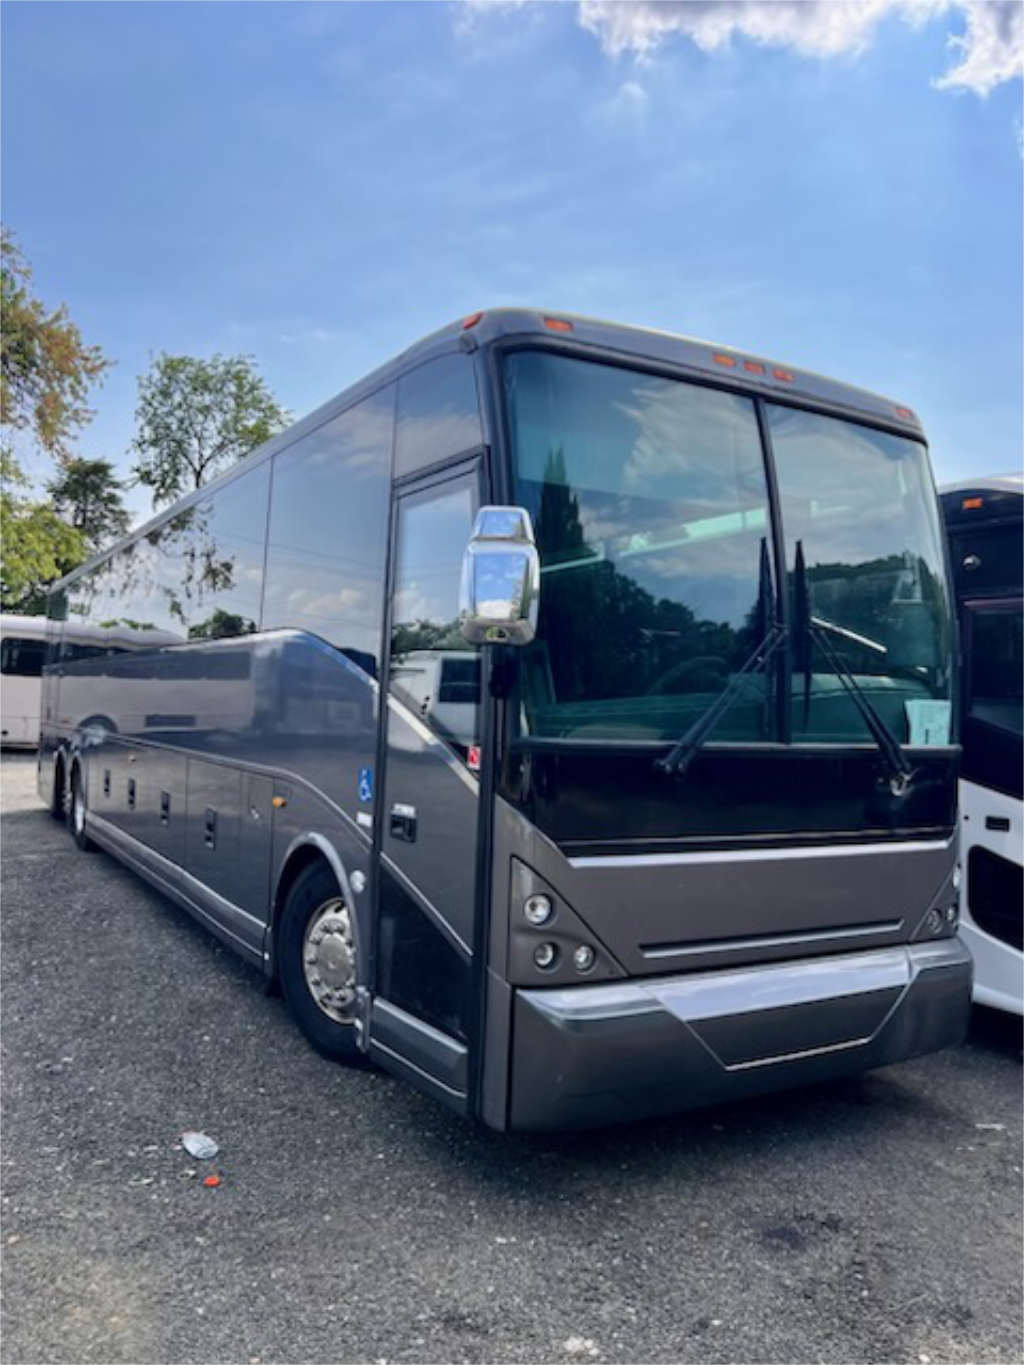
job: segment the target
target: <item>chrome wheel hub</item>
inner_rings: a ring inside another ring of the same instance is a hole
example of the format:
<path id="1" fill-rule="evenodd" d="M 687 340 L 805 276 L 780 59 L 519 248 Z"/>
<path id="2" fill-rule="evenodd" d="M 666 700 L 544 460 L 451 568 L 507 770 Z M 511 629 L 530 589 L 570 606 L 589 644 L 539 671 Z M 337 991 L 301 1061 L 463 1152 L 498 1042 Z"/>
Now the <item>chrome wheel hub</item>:
<path id="1" fill-rule="evenodd" d="M 325 902 L 315 910 L 308 923 L 303 944 L 303 969 L 307 988 L 320 1009 L 337 1023 L 352 1023 L 356 996 L 356 951 L 350 912 L 341 897 Z"/>

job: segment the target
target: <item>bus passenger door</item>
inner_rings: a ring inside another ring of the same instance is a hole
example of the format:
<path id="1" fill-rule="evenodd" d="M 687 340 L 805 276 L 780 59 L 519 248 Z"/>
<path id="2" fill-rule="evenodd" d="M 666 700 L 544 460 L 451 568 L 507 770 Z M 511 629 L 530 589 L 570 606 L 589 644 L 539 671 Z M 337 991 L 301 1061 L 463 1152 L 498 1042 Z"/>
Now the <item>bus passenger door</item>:
<path id="1" fill-rule="evenodd" d="M 384 771 L 378 822 L 379 871 L 376 906 L 376 993 L 370 1027 L 370 1048 L 412 1079 L 459 1108 L 465 1107 L 476 877 L 480 747 L 479 653 L 460 636 L 457 619 L 461 563 L 480 499 L 480 468 L 478 462 L 403 489 L 395 498 L 389 669 L 381 712 L 384 729 Z"/>

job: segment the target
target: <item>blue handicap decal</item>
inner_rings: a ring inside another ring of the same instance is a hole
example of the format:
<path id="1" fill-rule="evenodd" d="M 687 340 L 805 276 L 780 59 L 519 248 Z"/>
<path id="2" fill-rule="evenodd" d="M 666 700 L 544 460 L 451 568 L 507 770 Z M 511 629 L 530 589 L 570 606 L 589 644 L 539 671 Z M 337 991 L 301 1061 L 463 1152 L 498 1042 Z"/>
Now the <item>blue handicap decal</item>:
<path id="1" fill-rule="evenodd" d="M 358 781 L 358 797 L 360 802 L 370 802 L 373 798 L 373 770 L 369 767 L 364 767 L 359 770 Z"/>

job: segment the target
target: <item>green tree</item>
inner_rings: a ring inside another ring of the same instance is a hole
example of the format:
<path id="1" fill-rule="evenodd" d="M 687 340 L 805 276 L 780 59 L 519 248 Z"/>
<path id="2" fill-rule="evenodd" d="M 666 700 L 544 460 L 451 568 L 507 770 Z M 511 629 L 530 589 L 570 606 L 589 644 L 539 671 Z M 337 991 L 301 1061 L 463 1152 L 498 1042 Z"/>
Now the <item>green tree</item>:
<path id="1" fill-rule="evenodd" d="M 54 508 L 58 515 L 81 533 L 90 555 L 128 531 L 131 520 L 121 498 L 122 483 L 116 478 L 113 465 L 109 461 L 98 459 L 73 458 L 65 463 L 59 476 L 49 486 Z"/>
<path id="2" fill-rule="evenodd" d="M 34 501 L 25 494 L 29 483 L 9 451 L 0 451 L 0 542 L 4 551 L 0 570 L 0 605 L 4 610 L 37 613 L 43 611 L 45 587 L 82 561 L 87 553 L 83 533 L 63 521 L 49 503 Z"/>
<path id="3" fill-rule="evenodd" d="M 133 447 L 139 459 L 134 471 L 139 481 L 152 489 L 154 507 L 170 501 L 193 488 L 198 488 L 257 447 L 287 424 L 288 415 L 277 403 L 249 356 L 200 358 L 162 354 L 155 359 L 149 372 L 139 378 L 136 434 Z"/>
<path id="4" fill-rule="evenodd" d="M 0 424 L 9 429 L 28 429 L 47 453 L 62 460 L 68 457 L 68 441 L 93 415 L 86 402 L 90 390 L 110 364 L 98 346 L 84 344 L 78 328 L 70 321 L 64 304 L 52 310 L 31 293 L 32 271 L 9 231 L 0 228 Z"/>

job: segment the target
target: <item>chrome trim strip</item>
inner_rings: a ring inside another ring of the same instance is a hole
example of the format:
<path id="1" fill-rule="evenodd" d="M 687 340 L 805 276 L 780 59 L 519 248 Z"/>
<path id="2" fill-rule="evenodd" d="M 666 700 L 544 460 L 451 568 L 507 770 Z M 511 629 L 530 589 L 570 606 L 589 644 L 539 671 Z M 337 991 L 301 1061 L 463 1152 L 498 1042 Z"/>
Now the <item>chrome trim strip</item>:
<path id="1" fill-rule="evenodd" d="M 818 931 L 794 931 L 781 934 L 747 938 L 703 941 L 692 943 L 639 945 L 642 955 L 649 960 L 673 957 L 694 957 L 722 952 L 736 952 L 768 947 L 823 943 L 852 938 L 861 938 L 871 935 L 886 935 L 899 932 L 903 926 L 903 919 L 898 919 L 875 924 Z"/>
<path id="2" fill-rule="evenodd" d="M 722 850 L 654 854 L 591 856 L 569 858 L 569 865 L 576 869 L 595 868 L 606 869 L 790 860 L 817 858 L 840 858 L 849 856 L 946 851 L 952 848 L 956 838 L 955 834 L 948 839 L 854 844 L 795 845 L 778 848 Z"/>
<path id="3" fill-rule="evenodd" d="M 786 1062 L 803 1060 L 809 1058 L 865 1046 L 871 1042 L 870 1036 L 788 1053 L 731 1064 L 722 1064 L 727 1072 L 745 1071 Z"/>

